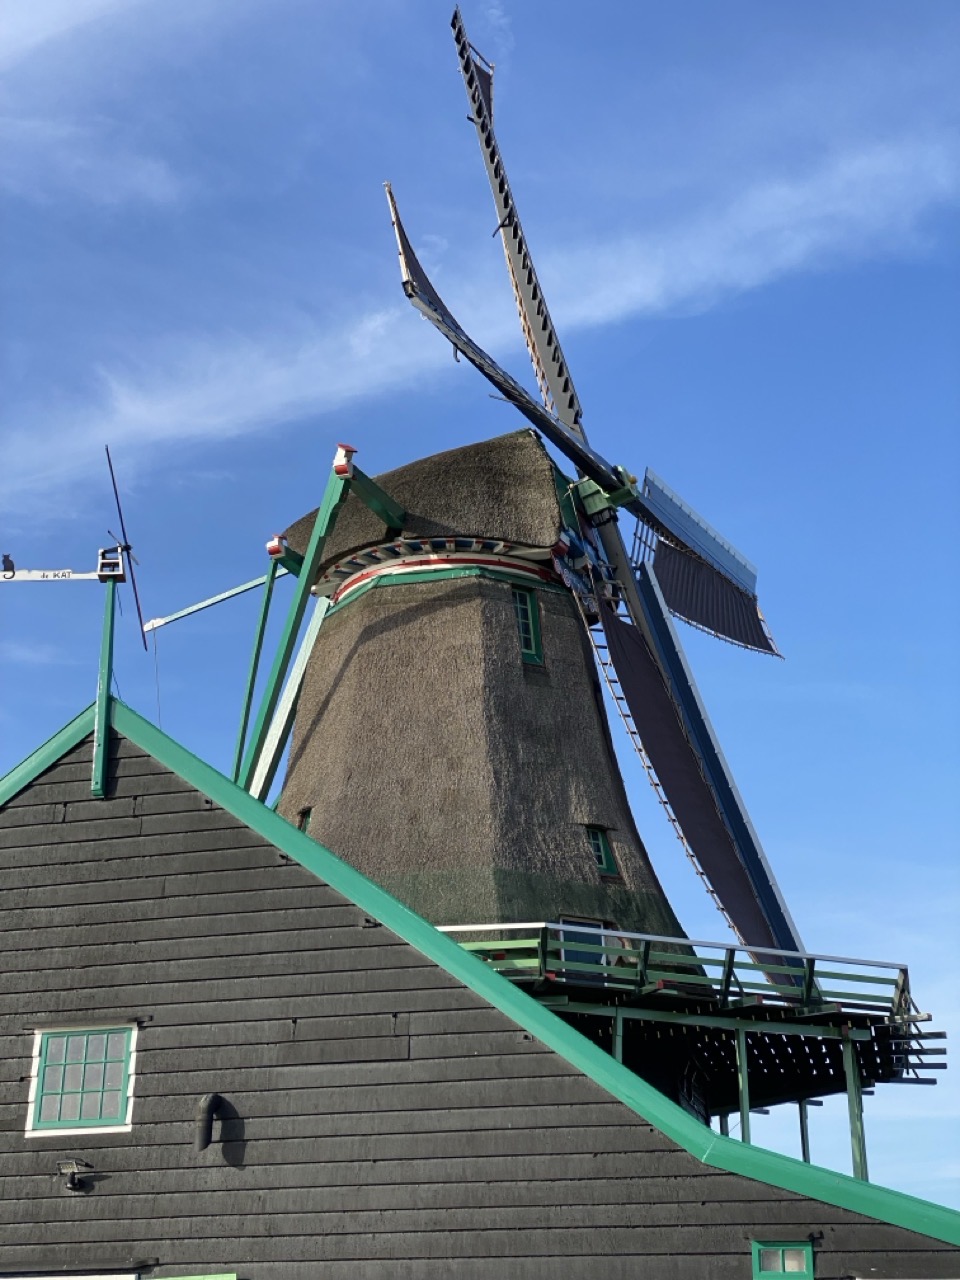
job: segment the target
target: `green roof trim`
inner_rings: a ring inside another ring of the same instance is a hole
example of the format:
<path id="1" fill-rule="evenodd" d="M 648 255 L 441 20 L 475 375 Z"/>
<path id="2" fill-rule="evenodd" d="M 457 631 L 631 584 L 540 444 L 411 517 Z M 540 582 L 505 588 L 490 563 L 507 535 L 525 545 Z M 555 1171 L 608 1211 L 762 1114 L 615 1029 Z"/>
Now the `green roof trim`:
<path id="1" fill-rule="evenodd" d="M 94 730 L 95 704 L 92 704 L 0 779 L 0 806 L 6 802 L 78 744 Z"/>
<path id="2" fill-rule="evenodd" d="M 747 1177 L 954 1245 L 960 1245 L 960 1212 L 719 1135 L 699 1122 L 537 1002 L 350 866 L 119 701 L 111 698 L 112 726 L 120 733 L 377 920 L 534 1036 L 707 1166 Z M 0 796 L 5 801 L 93 730 L 92 707 L 0 781 Z"/>

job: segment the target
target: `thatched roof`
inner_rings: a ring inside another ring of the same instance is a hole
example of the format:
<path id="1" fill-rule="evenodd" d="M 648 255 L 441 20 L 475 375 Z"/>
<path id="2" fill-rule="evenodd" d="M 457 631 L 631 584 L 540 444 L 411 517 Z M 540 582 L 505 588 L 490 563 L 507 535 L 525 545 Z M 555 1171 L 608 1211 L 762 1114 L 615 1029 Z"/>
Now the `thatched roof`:
<path id="1" fill-rule="evenodd" d="M 560 513 L 553 480 L 553 466 L 538 436 L 532 430 L 524 429 L 494 439 L 433 455 L 374 477 L 384 490 L 406 509 L 409 518 L 403 532 L 411 536 L 452 536 L 491 537 L 532 546 L 549 547 L 556 541 L 560 527 Z M 384 524 L 354 495 L 348 496 L 326 545 L 321 569 L 358 549 L 384 541 Z M 304 553 L 316 517 L 314 510 L 292 524 L 285 534 L 292 549 Z"/>

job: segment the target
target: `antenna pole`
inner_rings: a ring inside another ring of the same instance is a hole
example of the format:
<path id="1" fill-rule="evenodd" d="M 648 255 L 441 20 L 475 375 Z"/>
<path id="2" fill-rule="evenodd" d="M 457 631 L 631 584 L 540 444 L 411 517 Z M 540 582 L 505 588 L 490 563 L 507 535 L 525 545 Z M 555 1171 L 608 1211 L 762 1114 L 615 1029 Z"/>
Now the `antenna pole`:
<path id="1" fill-rule="evenodd" d="M 104 612 L 95 714 L 91 791 L 94 798 L 104 798 L 105 791 L 110 713 L 110 690 L 112 677 L 115 612 L 117 584 L 115 578 L 106 581 L 106 596 Z"/>
<path id="2" fill-rule="evenodd" d="M 145 653 L 148 649 L 144 625 L 144 621 L 133 566 L 133 559 L 131 553 L 131 547 L 127 534 L 116 480 L 109 447 L 105 445 L 105 451 L 120 524 L 123 542 L 122 549 L 127 561 L 130 572 L 130 581 L 135 603 L 140 629 L 141 639 Z"/>

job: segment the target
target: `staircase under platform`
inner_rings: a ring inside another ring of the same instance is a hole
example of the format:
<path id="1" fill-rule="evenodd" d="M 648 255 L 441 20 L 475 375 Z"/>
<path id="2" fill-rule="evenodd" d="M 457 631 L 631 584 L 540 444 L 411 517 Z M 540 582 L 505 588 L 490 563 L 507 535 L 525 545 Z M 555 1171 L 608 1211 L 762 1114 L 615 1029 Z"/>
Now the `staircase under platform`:
<path id="1" fill-rule="evenodd" d="M 739 1118 L 741 1139 L 750 1142 L 750 1112 L 785 1103 L 799 1104 L 802 1157 L 809 1161 L 807 1107 L 835 1094 L 847 1094 L 854 1175 L 867 1179 L 862 1094 L 884 1083 L 934 1084 L 937 1078 L 926 1073 L 944 1069 L 944 1032 L 923 1029 L 932 1019 L 913 1002 L 906 965 L 628 933 L 596 924 L 562 920 L 558 922 L 442 926 L 464 947 L 511 981 L 521 985 L 595 1043 L 708 1125 L 717 1117 L 720 1131 L 727 1134 L 731 1114 Z"/>

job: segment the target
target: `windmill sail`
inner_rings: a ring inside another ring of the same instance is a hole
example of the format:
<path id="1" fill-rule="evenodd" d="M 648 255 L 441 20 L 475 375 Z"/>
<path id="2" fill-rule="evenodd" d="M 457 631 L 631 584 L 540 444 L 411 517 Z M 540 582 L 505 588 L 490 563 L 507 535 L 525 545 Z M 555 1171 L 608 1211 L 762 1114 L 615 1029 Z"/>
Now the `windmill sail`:
<path id="1" fill-rule="evenodd" d="M 586 443 L 580 405 L 521 228 L 492 126 L 492 70 L 470 45 L 458 10 L 452 24 L 471 108 L 499 218 L 499 227 L 523 330 L 545 405 L 541 405 L 469 337 L 446 307 L 419 262 L 401 222 L 391 190 L 386 188 L 400 253 L 404 290 L 413 305 L 555 446 L 607 494 L 619 490 L 618 500 L 652 531 L 651 560 L 633 565 L 615 519 L 602 523 L 595 529 L 627 617 L 622 619 L 610 608 L 602 609 L 610 652 L 640 735 L 686 839 L 742 940 L 752 946 L 803 949 L 717 744 L 669 620 L 668 609 L 696 624 L 746 647 L 775 652 L 756 606 L 755 572 L 748 562 L 650 472 L 641 491 L 634 490 L 623 469 L 611 465 Z M 658 582 L 658 569 L 663 571 L 665 590 Z M 685 561 L 671 560 L 671 551 L 683 556 Z"/>
<path id="2" fill-rule="evenodd" d="M 648 525 L 674 542 L 683 555 L 671 557 L 669 544 L 658 565 L 664 594 L 669 610 L 690 623 L 742 646 L 764 652 L 777 652 L 761 615 L 756 596 L 756 574 L 748 562 L 648 470 L 643 489 L 643 516 Z M 465 87 L 497 213 L 503 249 L 525 339 L 544 403 L 570 431 L 584 437 L 581 406 L 527 244 L 493 128 L 492 93 L 493 69 L 470 43 L 458 8 L 451 21 Z"/>
<path id="3" fill-rule="evenodd" d="M 744 943 L 800 951 L 801 945 L 706 718 L 691 674 L 682 659 L 659 588 L 645 604 L 640 591 L 651 567 L 641 563 L 635 576 L 616 524 L 608 522 L 597 530 L 621 588 L 631 622 L 620 622 L 608 608 L 603 619 L 612 657 L 645 747 L 649 736 L 644 684 L 633 681 L 631 667 L 640 645 L 659 682 L 660 697 L 671 711 L 656 718 L 665 727 L 657 737 L 657 751 L 647 750 L 662 784 L 686 838 Z M 412 303 L 477 369 L 586 475 L 608 489 L 622 482 L 621 474 L 539 403 L 468 336 L 448 310 L 415 255 L 388 186 L 387 192 L 398 242 L 405 292 Z M 663 622 L 677 656 L 673 672 L 664 664 L 664 647 Z M 625 505 L 644 518 L 646 507 L 640 498 Z M 682 727 L 701 722 L 706 726 L 697 735 Z"/>
<path id="4" fill-rule="evenodd" d="M 688 842 L 744 941 L 751 946 L 799 950 L 799 936 L 727 766 L 677 639 L 652 565 L 643 564 L 638 575 L 639 594 L 656 647 L 652 652 L 639 631 L 607 608 L 601 614 L 611 658 L 647 754 Z"/>
<path id="5" fill-rule="evenodd" d="M 500 231 L 510 277 L 527 346 L 545 403 L 554 408 L 559 419 L 577 434 L 583 435 L 581 426 L 582 410 L 528 250 L 493 129 L 492 106 L 492 66 L 485 63 L 468 40 L 460 12 L 457 7 L 451 23 L 460 61 L 461 70 L 498 216 Z"/>
<path id="6" fill-rule="evenodd" d="M 774 654 L 778 652 L 760 611 L 756 594 L 756 571 L 753 565 L 648 468 L 641 491 L 649 514 L 647 524 L 659 535 L 652 555 L 658 581 L 669 611 L 695 626 L 744 647 Z"/>

